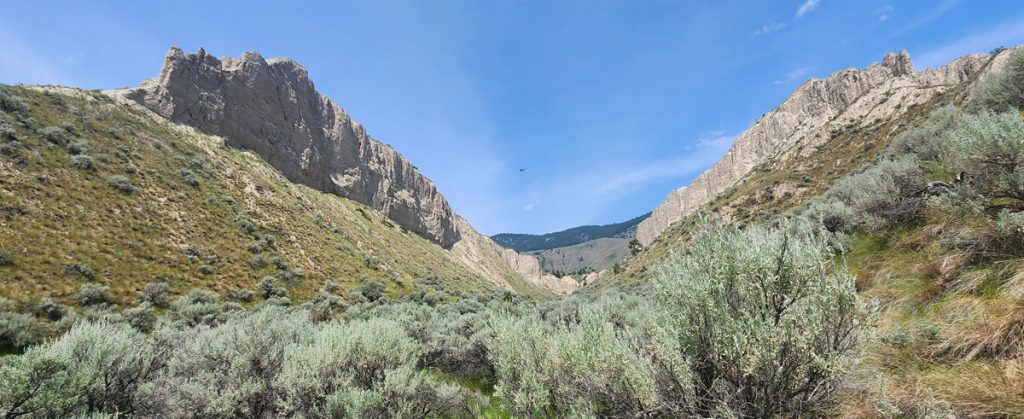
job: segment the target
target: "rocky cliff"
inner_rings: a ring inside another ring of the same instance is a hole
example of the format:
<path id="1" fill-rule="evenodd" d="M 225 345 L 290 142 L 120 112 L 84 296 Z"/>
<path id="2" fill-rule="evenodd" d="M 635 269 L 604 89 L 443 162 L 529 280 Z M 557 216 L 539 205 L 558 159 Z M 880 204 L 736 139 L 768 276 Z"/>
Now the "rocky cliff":
<path id="1" fill-rule="evenodd" d="M 576 288 L 576 281 L 559 279 L 543 273 L 536 258 L 503 248 L 479 233 L 453 211 L 444 197 L 418 169 L 392 148 L 375 140 L 334 101 L 317 92 L 305 69 L 293 60 L 281 58 L 265 59 L 255 52 L 246 52 L 239 58 L 217 58 L 201 50 L 193 55 L 172 47 L 167 54 L 159 77 L 145 81 L 138 88 L 109 92 L 112 96 L 136 103 L 169 120 L 223 138 L 226 144 L 254 152 L 292 181 L 326 192 L 335 193 L 379 210 L 402 226 L 448 249 L 465 266 L 497 285 L 511 290 L 524 280 L 536 286 L 558 293 L 570 292 Z"/>
<path id="2" fill-rule="evenodd" d="M 861 69 L 841 70 L 822 80 L 812 79 L 801 85 L 780 106 L 764 115 L 736 139 L 724 158 L 699 175 L 689 186 L 674 190 L 637 229 L 637 239 L 647 247 L 671 224 L 696 211 L 738 183 L 759 165 L 797 153 L 811 153 L 815 147 L 828 139 L 831 130 L 859 127 L 900 116 L 912 106 L 923 102 L 967 80 L 987 63 L 989 56 L 982 54 L 967 55 L 945 66 L 915 73 L 908 54 L 904 52 L 886 54 L 882 61 Z"/>
<path id="3" fill-rule="evenodd" d="M 125 95 L 171 121 L 194 127 L 206 133 L 223 137 L 229 145 L 254 151 L 291 180 L 322 191 L 335 193 L 380 210 L 404 227 L 447 248 L 451 247 L 460 239 L 451 207 L 432 182 L 421 174 L 418 169 L 392 148 L 375 140 L 335 102 L 317 92 L 305 69 L 290 59 L 265 59 L 257 53 L 247 52 L 239 58 L 217 58 L 201 50 L 196 54 L 184 54 L 179 48 L 171 48 L 167 54 L 159 78 L 148 80 Z"/>

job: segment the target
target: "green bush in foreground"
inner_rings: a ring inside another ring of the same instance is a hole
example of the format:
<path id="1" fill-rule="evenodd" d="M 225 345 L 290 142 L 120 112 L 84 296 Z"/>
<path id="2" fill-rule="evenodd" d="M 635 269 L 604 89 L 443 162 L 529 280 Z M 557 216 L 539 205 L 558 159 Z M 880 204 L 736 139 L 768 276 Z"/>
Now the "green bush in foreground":
<path id="1" fill-rule="evenodd" d="M 498 393 L 522 416 L 634 416 L 638 415 L 771 417 L 825 414 L 866 317 L 865 307 L 857 300 L 853 278 L 836 262 L 827 242 L 811 234 L 793 235 L 779 230 L 756 227 L 742 231 L 722 225 L 705 224 L 686 254 L 670 262 L 659 276 L 652 302 L 624 310 L 620 304 L 593 303 L 553 322 L 529 316 L 496 322 L 492 354 L 498 379 Z"/>

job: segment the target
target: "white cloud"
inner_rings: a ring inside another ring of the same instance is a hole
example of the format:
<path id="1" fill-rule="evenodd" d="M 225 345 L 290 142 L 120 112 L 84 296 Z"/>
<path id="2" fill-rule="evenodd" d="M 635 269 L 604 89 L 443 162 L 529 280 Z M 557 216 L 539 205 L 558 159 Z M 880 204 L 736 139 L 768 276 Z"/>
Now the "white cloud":
<path id="1" fill-rule="evenodd" d="M 670 158 L 647 162 L 629 169 L 621 171 L 607 181 L 596 190 L 600 194 L 613 194 L 637 188 L 651 182 L 686 176 L 717 161 L 730 148 L 735 136 L 726 135 L 721 131 L 713 131 L 702 134 L 693 146 L 687 147 L 688 153 Z"/>
<path id="2" fill-rule="evenodd" d="M 806 0 L 797 10 L 795 18 L 799 18 L 808 13 L 814 10 L 819 4 L 820 0 Z"/>
<path id="3" fill-rule="evenodd" d="M 912 54 L 914 65 L 920 69 L 943 65 L 963 55 L 976 52 L 987 52 L 997 47 L 1003 46 L 1010 47 L 1024 42 L 1024 17 L 1019 17 L 1002 23 L 984 32 L 973 32 L 969 35 L 952 42 L 948 42 L 939 47 L 919 53 Z"/>
<path id="4" fill-rule="evenodd" d="M 891 5 L 886 5 L 876 10 L 876 12 L 878 15 L 878 23 L 887 21 L 890 17 L 891 13 L 894 11 L 894 7 Z"/>
<path id="5" fill-rule="evenodd" d="M 755 30 L 754 34 L 759 35 L 766 34 L 778 31 L 786 27 L 785 23 L 770 22 Z"/>
<path id="6" fill-rule="evenodd" d="M 683 186 L 694 176 L 710 165 L 720 160 L 730 147 L 735 135 L 727 135 L 720 131 L 702 133 L 698 138 L 688 141 L 680 141 L 692 145 L 679 148 L 675 154 L 649 160 L 613 161 L 592 165 L 587 169 L 560 176 L 541 179 L 532 185 L 515 208 L 520 216 L 527 214 L 531 217 L 528 230 L 520 227 L 519 231 L 539 233 L 559 230 L 588 223 L 597 223 L 606 216 L 609 209 L 622 204 L 623 200 L 630 199 L 639 192 L 658 184 L 668 184 L 673 189 Z M 665 190 L 656 194 L 659 203 L 669 191 Z M 499 229 L 481 230 L 493 234 Z M 526 209 L 531 203 L 534 209 L 529 213 Z M 504 213 L 504 217 L 514 217 L 512 213 Z M 658 203 L 652 202 L 646 211 Z M 530 203 L 525 207 L 520 205 L 524 202 Z"/>
<path id="7" fill-rule="evenodd" d="M 535 204 L 533 203 L 529 203 L 523 207 L 523 210 L 526 211 L 533 211 L 535 207 Z"/>
<path id="8" fill-rule="evenodd" d="M 777 85 L 786 84 L 792 83 L 792 82 L 806 78 L 814 69 L 812 65 L 795 69 L 786 74 L 786 75 L 783 79 L 772 82 Z"/>

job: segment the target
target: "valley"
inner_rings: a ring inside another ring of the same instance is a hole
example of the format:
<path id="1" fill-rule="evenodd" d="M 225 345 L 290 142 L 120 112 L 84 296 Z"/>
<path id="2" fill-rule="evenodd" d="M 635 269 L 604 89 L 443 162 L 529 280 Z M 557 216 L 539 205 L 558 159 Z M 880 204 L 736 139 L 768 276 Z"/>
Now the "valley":
<path id="1" fill-rule="evenodd" d="M 907 51 L 885 54 L 879 62 L 810 79 L 735 137 L 723 158 L 673 191 L 651 212 L 617 224 L 578 227 L 547 234 L 480 234 L 428 177 L 394 148 L 375 139 L 334 100 L 319 92 L 300 63 L 250 52 L 228 58 L 171 47 L 158 76 L 133 87 L 97 91 L 56 85 L 0 85 L 0 417 L 1019 417 L 1024 414 L 1024 83 L 1024 46 L 969 54 L 917 72 Z"/>

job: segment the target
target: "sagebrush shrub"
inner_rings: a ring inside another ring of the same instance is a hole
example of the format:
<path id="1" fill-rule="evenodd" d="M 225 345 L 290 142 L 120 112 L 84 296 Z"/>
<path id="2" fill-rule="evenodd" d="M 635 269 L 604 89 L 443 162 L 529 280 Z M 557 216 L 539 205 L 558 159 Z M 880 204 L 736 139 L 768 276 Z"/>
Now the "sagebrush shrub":
<path id="1" fill-rule="evenodd" d="M 1009 53 L 1004 66 L 1000 72 L 988 74 L 978 86 L 973 95 L 971 105 L 974 109 L 985 109 L 1000 112 L 1018 109 L 1024 106 L 1024 49 L 1018 48 Z"/>
<path id="2" fill-rule="evenodd" d="M 741 416 L 763 417 L 820 414 L 836 387 L 865 318 L 863 305 L 857 299 L 853 278 L 836 259 L 826 242 L 814 234 L 794 235 L 786 231 L 755 227 L 740 231 L 724 225 L 710 224 L 702 228 L 686 254 L 673 260 L 658 277 L 656 294 L 671 324 L 676 342 L 689 357 L 697 415 L 705 416 L 726 412 Z"/>
<path id="3" fill-rule="evenodd" d="M 819 221 L 831 232 L 850 232 L 856 229 L 879 229 L 890 225 L 908 222 L 919 218 L 926 208 L 925 194 L 927 186 L 927 180 L 921 170 L 920 162 L 912 155 L 896 159 L 883 159 L 872 164 L 861 172 L 850 175 L 838 181 L 820 197 L 810 200 L 803 214 Z"/>
<path id="4" fill-rule="evenodd" d="M 90 155 L 84 154 L 75 155 L 70 158 L 71 164 L 73 167 L 84 170 L 95 170 L 97 166 L 94 160 Z"/>
<path id="5" fill-rule="evenodd" d="M 271 276 L 267 276 L 262 278 L 258 284 L 258 289 L 261 297 L 265 299 L 278 298 L 288 298 L 289 293 L 286 289 L 277 285 L 277 279 Z"/>
<path id="6" fill-rule="evenodd" d="M 955 172 L 963 171 L 968 174 L 971 186 L 995 204 L 1000 204 L 999 200 L 1010 200 L 1009 204 L 1024 209 L 1024 117 L 1018 112 L 1012 111 L 999 114 L 985 112 L 980 114 L 966 117 L 947 136 L 949 144 L 948 153 L 944 159 L 944 164 Z"/>
<path id="7" fill-rule="evenodd" d="M 153 282 L 147 283 L 139 293 L 139 301 L 142 303 L 149 303 L 157 307 L 167 307 L 169 294 L 170 294 L 169 285 L 165 282 L 156 281 L 158 282 Z"/>
<path id="8" fill-rule="evenodd" d="M 138 187 L 131 183 L 130 179 L 125 176 L 119 175 L 114 175 L 107 178 L 107 185 L 125 194 L 131 194 L 137 191 Z"/>
<path id="9" fill-rule="evenodd" d="M 26 113 L 28 110 L 28 106 L 25 99 L 10 92 L 8 88 L 0 86 L 0 109 L 5 111 L 14 112 L 22 114 Z"/>
<path id="10" fill-rule="evenodd" d="M 77 300 L 84 306 L 103 304 L 110 302 L 109 298 L 107 294 L 109 287 L 105 285 L 90 282 L 81 285 L 76 295 Z"/>
<path id="11" fill-rule="evenodd" d="M 72 154 L 76 155 L 83 154 L 89 154 L 92 150 L 91 146 L 86 140 L 76 137 L 67 142 L 66 149 Z"/>
<path id="12" fill-rule="evenodd" d="M 98 323 L 83 323 L 73 328 L 60 338 L 47 344 L 31 348 L 22 356 L 8 358 L 0 361 L 0 391 L 0 415 L 7 417 L 31 416 L 46 417 L 77 416 L 100 412 L 118 413 L 128 415 L 148 413 L 141 408 L 146 402 L 137 398 L 137 391 L 156 367 L 155 363 L 157 354 L 142 335 L 125 325 Z"/>
<path id="13" fill-rule="evenodd" d="M 47 126 L 38 130 L 38 134 L 48 141 L 55 144 L 59 145 L 63 145 L 67 140 L 67 135 L 66 131 L 58 127 L 54 126 Z"/>
<path id="14" fill-rule="evenodd" d="M 246 289 L 234 288 L 230 288 L 227 293 L 227 297 L 233 300 L 241 302 L 246 303 L 253 301 L 254 297 L 254 292 L 250 290 Z"/>

